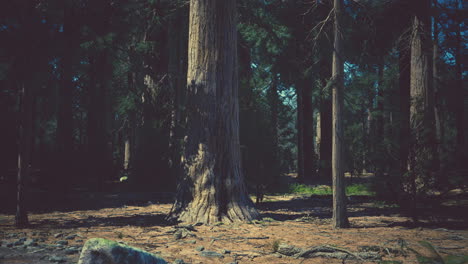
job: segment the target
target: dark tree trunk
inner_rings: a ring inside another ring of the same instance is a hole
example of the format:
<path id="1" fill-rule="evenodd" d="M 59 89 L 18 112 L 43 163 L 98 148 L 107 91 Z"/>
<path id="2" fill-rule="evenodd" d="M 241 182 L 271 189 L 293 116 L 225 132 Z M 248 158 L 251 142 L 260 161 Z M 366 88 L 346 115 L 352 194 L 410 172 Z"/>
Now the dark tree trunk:
<path id="1" fill-rule="evenodd" d="M 378 144 L 380 145 L 384 140 L 383 136 L 384 134 L 384 93 L 383 88 L 384 66 L 384 62 L 382 58 L 380 62 L 378 65 L 378 82 L 377 87 L 378 87 L 376 96 L 377 106 L 376 127 L 376 135 L 380 142 Z"/>
<path id="2" fill-rule="evenodd" d="M 106 67 L 106 57 L 104 53 L 91 60 L 91 64 L 89 98 L 88 121 L 88 126 L 87 130 L 88 138 L 88 148 L 89 168 L 88 172 L 89 176 L 93 177 L 93 182 L 95 182 L 98 190 L 102 190 L 104 182 L 106 170 L 107 153 L 106 118 L 106 112 L 107 110 L 105 96 L 106 96 L 105 87 L 100 76 L 96 74 Z"/>
<path id="3" fill-rule="evenodd" d="M 314 153 L 314 117 L 312 101 L 312 93 L 313 83 L 311 78 L 305 78 L 303 85 L 303 125 L 303 160 L 304 174 L 303 180 L 309 183 L 316 178 L 316 162 Z"/>
<path id="4" fill-rule="evenodd" d="M 17 202 L 15 222 L 15 226 L 18 228 L 23 228 L 29 224 L 28 220 L 27 211 L 25 204 L 25 193 L 24 186 L 25 180 L 30 174 L 32 153 L 33 129 L 33 92 L 28 84 L 24 80 L 20 82 L 20 90 L 21 94 L 20 101 L 20 112 L 19 135 L 18 165 L 17 178 Z"/>
<path id="5" fill-rule="evenodd" d="M 433 39 L 432 62 L 432 75 L 433 77 L 432 82 L 434 94 L 434 107 L 435 129 L 435 141 L 437 145 L 437 152 L 439 157 L 442 152 L 442 139 L 443 131 L 442 123 L 441 114 L 442 116 L 440 98 L 436 95 L 440 94 L 439 90 L 440 88 L 439 84 L 440 80 L 439 73 L 439 36 L 438 22 L 437 15 L 433 15 Z M 440 161 L 438 158 L 434 167 L 437 172 L 436 180 L 441 187 L 447 184 L 447 178 L 440 170 Z M 434 7 L 437 1 L 438 0 L 434 0 Z"/>
<path id="6" fill-rule="evenodd" d="M 320 136 L 320 141 L 319 150 L 320 150 L 319 175 L 320 179 L 325 180 L 332 180 L 332 168 L 331 164 L 332 154 L 332 108 L 331 95 L 329 91 L 322 92 L 320 107 L 320 131 L 316 131 Z M 329 80 L 331 76 L 331 71 L 330 64 L 326 58 L 322 58 L 321 61 L 320 74 L 320 78 L 322 83 L 322 87 L 326 87 Z"/>
<path id="7" fill-rule="evenodd" d="M 400 169 L 401 175 L 406 175 L 408 168 L 409 143 L 410 133 L 410 122 L 409 120 L 410 114 L 410 64 L 411 52 L 409 48 L 409 41 L 405 41 L 407 37 L 403 37 L 398 46 L 399 60 L 399 85 L 400 107 L 400 131 L 399 135 L 400 143 L 400 148 L 399 152 L 400 160 Z"/>
<path id="8" fill-rule="evenodd" d="M 299 80 L 296 84 L 297 106 L 297 143 L 297 156 L 298 154 L 297 161 L 297 178 L 301 181 L 305 180 L 304 179 L 304 127 L 303 94 L 303 87 L 302 80 Z"/>
<path id="9" fill-rule="evenodd" d="M 342 115 L 344 102 L 344 83 L 343 52 L 343 43 L 342 34 L 343 30 L 342 25 L 343 0 L 334 0 L 334 19 L 334 45 L 332 71 L 333 86 L 332 89 L 332 110 L 333 114 L 332 125 L 332 166 L 333 188 L 333 215 L 332 224 L 334 228 L 345 228 L 349 226 L 347 215 L 344 172 L 343 151 L 343 136 L 344 136 Z"/>
<path id="10" fill-rule="evenodd" d="M 459 168 L 468 168 L 466 164 L 466 156 L 467 158 L 465 143 L 465 119 L 464 115 L 465 109 L 464 105 L 465 101 L 465 93 L 463 85 L 463 55 L 464 47 L 462 35 L 462 30 L 461 25 L 463 22 L 458 19 L 456 21 L 457 25 L 456 36 L 455 55 L 456 75 L 455 117 L 456 126 L 457 134 L 457 162 Z M 462 1 L 457 1 L 457 9 L 462 10 L 463 6 Z"/>
<path id="11" fill-rule="evenodd" d="M 413 18 L 411 41 L 411 63 L 410 86 L 410 139 L 408 165 L 409 173 L 407 181 L 406 191 L 410 194 L 411 199 L 410 208 L 413 213 L 413 219 L 417 221 L 417 215 L 415 212 L 417 201 L 417 197 L 422 188 L 427 188 L 432 180 L 432 176 L 435 144 L 435 135 L 432 81 L 432 46 L 430 24 L 430 0 L 420 0 L 415 3 L 414 9 L 416 13 Z"/>
<path id="12" fill-rule="evenodd" d="M 191 0 L 190 9 L 188 64 L 187 82 L 188 82 L 187 128 L 182 161 L 183 175 L 179 184 L 175 202 L 168 218 L 185 222 L 193 222 L 214 223 L 219 221 L 228 222 L 248 221 L 255 218 L 259 215 L 247 194 L 240 165 L 239 122 L 237 64 L 236 0 L 221 1 L 213 0 Z"/>
<path id="13" fill-rule="evenodd" d="M 55 182 L 57 188 L 56 192 L 59 192 L 63 196 L 68 191 L 67 187 L 71 179 L 70 175 L 73 171 L 71 167 L 73 147 L 73 133 L 72 96 L 72 91 L 73 87 L 72 78 L 72 69 L 74 46 L 75 22 L 73 2 L 69 1 L 64 1 L 64 50 L 62 68 L 62 75 L 61 84 L 59 90 L 59 94 L 57 118 L 57 139 L 58 155 L 57 170 Z"/>
<path id="14" fill-rule="evenodd" d="M 187 60 L 188 25 L 188 10 L 184 8 L 176 11 L 169 23 L 168 45 L 169 53 L 168 66 L 169 80 L 171 88 L 172 98 L 172 106 L 169 149 L 170 151 L 170 161 L 169 166 L 172 172 L 171 179 L 172 177 L 171 183 L 175 186 L 177 177 L 180 173 L 180 164 L 181 148 L 180 143 L 182 135 L 182 124 L 183 117 L 182 106 L 184 106 L 187 70 L 186 66 Z"/>

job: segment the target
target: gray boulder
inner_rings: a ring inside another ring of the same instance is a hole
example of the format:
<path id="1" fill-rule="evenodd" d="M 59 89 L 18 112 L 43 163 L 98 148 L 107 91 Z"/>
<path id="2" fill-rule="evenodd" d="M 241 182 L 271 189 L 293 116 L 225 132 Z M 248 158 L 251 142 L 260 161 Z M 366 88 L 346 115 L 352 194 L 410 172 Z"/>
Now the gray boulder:
<path id="1" fill-rule="evenodd" d="M 87 241 L 82 249 L 78 264 L 133 264 L 137 263 L 142 264 L 167 264 L 167 262 L 159 256 L 150 253 L 137 248 L 131 247 L 127 245 L 118 243 L 117 242 L 101 238 L 92 238 Z"/>

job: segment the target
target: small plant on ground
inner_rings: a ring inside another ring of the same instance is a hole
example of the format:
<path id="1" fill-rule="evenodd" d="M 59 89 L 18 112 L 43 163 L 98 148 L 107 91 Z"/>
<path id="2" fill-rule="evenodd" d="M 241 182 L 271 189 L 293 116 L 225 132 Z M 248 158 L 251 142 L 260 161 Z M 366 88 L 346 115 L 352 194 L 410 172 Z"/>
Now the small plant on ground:
<path id="1" fill-rule="evenodd" d="M 430 243 L 426 241 L 419 241 L 419 244 L 425 248 L 430 252 L 430 255 L 424 255 L 421 253 L 411 248 L 407 249 L 415 253 L 419 264 L 461 264 L 468 263 L 468 255 L 449 255 L 445 257 L 442 257 L 434 246 Z"/>
<path id="2" fill-rule="evenodd" d="M 278 240 L 274 240 L 270 245 L 270 247 L 273 253 L 276 253 L 278 251 L 280 243 L 281 243 L 281 241 L 277 239 Z"/>

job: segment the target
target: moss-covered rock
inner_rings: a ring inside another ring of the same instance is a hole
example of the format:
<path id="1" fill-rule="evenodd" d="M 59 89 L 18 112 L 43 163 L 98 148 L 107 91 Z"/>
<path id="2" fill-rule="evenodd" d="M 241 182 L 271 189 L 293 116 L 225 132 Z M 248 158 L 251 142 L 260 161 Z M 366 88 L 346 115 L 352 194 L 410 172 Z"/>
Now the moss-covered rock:
<path id="1" fill-rule="evenodd" d="M 86 242 L 83 248 L 79 259 L 78 264 L 133 264 L 137 263 L 142 264 L 166 264 L 167 262 L 159 256 L 155 255 L 137 248 L 131 247 L 130 246 L 113 241 L 101 238 L 92 238 Z"/>

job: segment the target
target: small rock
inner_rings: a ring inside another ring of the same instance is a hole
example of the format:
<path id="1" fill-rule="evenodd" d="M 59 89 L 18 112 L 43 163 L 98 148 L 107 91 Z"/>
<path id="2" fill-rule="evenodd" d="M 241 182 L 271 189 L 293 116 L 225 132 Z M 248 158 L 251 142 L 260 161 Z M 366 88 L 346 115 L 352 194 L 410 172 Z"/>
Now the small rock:
<path id="1" fill-rule="evenodd" d="M 75 239 L 77 235 L 69 235 L 64 238 L 67 240 L 71 240 Z"/>
<path id="2" fill-rule="evenodd" d="M 19 246 L 24 244 L 24 241 L 20 240 L 16 241 L 12 244 L 15 246 Z"/>
<path id="3" fill-rule="evenodd" d="M 66 240 L 60 240 L 56 242 L 57 245 L 61 245 L 64 246 L 68 245 L 68 241 Z"/>
<path id="4" fill-rule="evenodd" d="M 49 260 L 49 261 L 58 263 L 62 263 L 67 261 L 67 259 L 63 257 L 54 255 L 50 257 Z"/>
<path id="5" fill-rule="evenodd" d="M 447 239 L 457 241 L 463 240 L 466 239 L 462 236 L 458 235 L 451 235 L 453 236 L 448 236 Z"/>
<path id="6" fill-rule="evenodd" d="M 278 253 L 276 253 L 274 254 L 273 255 L 278 258 L 282 258 L 284 256 Z"/>
<path id="7" fill-rule="evenodd" d="M 38 239 L 29 239 L 25 241 L 24 244 L 27 247 L 36 246 L 38 245 L 37 240 Z"/>
<path id="8" fill-rule="evenodd" d="M 190 240 L 186 242 L 189 244 L 196 244 L 196 240 Z"/>
<path id="9" fill-rule="evenodd" d="M 79 252 L 78 248 L 72 247 L 65 249 L 65 254 L 70 255 L 78 254 Z"/>
<path id="10" fill-rule="evenodd" d="M 80 243 L 85 242 L 81 239 L 76 240 L 77 243 Z"/>
<path id="11" fill-rule="evenodd" d="M 9 247 L 10 248 L 14 246 L 14 243 L 10 243 L 12 242 L 8 243 L 7 242 L 6 247 Z"/>
<path id="12" fill-rule="evenodd" d="M 56 233 L 55 235 L 54 233 L 54 238 L 58 238 L 63 236 L 63 233 Z"/>
<path id="13" fill-rule="evenodd" d="M 79 259 L 78 264 L 112 263 L 131 264 L 141 263 L 164 264 L 168 264 L 165 260 L 158 256 L 140 249 L 121 244 L 110 240 L 99 238 L 88 239 L 83 248 Z"/>
<path id="14" fill-rule="evenodd" d="M 195 248 L 197 249 L 196 250 L 201 252 L 202 251 L 205 249 L 204 246 L 199 246 Z"/>
<path id="15" fill-rule="evenodd" d="M 224 254 L 229 254 L 232 252 L 229 250 L 223 249 L 221 253 Z"/>
<path id="16" fill-rule="evenodd" d="M 212 257 L 221 258 L 225 257 L 221 254 L 213 251 L 202 251 L 201 254 L 201 256 L 208 257 Z"/>

